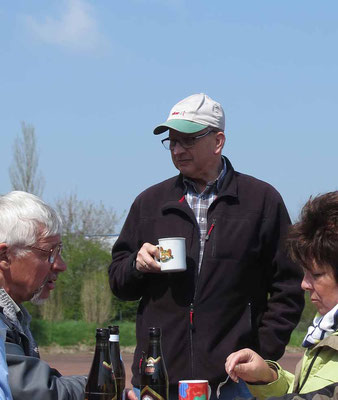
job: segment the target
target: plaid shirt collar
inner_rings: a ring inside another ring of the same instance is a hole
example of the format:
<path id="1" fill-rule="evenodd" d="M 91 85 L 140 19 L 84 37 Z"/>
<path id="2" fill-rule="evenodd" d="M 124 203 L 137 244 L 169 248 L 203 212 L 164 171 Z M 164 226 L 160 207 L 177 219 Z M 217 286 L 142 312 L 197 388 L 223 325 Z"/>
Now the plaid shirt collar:
<path id="1" fill-rule="evenodd" d="M 226 163 L 224 156 L 222 156 L 222 160 L 223 166 L 221 171 L 217 178 L 213 181 L 208 182 L 204 191 L 202 191 L 204 192 L 199 194 L 200 195 L 204 194 L 204 195 L 213 193 L 217 194 L 219 191 L 223 183 L 227 172 Z M 196 193 L 198 193 L 194 181 L 187 177 L 183 176 L 183 181 L 185 188 L 184 192 L 185 194 L 189 191 L 193 191 Z"/>

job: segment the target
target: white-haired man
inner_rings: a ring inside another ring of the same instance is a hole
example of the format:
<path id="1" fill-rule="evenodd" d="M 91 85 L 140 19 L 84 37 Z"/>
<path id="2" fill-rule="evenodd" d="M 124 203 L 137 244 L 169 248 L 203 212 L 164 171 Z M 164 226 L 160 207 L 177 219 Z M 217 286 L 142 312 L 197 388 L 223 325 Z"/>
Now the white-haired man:
<path id="1" fill-rule="evenodd" d="M 66 266 L 61 256 L 62 243 L 61 238 L 61 220 L 55 211 L 36 196 L 25 192 L 14 191 L 0 197 L 0 268 L 4 277 L 4 284 L 0 291 L 0 318 L 7 328 L 6 343 L 6 349 L 9 374 L 9 382 L 14 400 L 63 399 L 83 399 L 86 378 L 82 376 L 63 377 L 59 372 L 51 368 L 39 358 L 38 348 L 30 330 L 30 317 L 22 302 L 29 301 L 39 304 L 48 298 L 50 291 L 54 289 L 58 274 L 66 270 Z"/>

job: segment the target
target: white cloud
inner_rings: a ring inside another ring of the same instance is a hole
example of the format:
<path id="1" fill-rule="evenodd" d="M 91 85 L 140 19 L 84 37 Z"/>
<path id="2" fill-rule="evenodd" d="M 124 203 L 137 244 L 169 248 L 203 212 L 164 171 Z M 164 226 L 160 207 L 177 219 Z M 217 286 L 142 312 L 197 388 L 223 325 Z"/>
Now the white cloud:
<path id="1" fill-rule="evenodd" d="M 67 0 L 63 3 L 65 8 L 59 18 L 46 16 L 44 21 L 37 21 L 37 19 L 30 15 L 25 16 L 26 23 L 28 27 L 35 36 L 44 42 L 59 45 L 65 46 L 79 50 L 86 51 L 100 48 L 105 44 L 105 40 L 99 31 L 97 22 L 94 17 L 92 7 L 83 0 Z"/>

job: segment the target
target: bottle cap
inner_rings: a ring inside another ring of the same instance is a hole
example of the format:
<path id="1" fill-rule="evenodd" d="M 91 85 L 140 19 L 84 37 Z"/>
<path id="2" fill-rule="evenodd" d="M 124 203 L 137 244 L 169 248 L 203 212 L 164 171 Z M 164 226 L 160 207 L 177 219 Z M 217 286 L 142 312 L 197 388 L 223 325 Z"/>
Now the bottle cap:
<path id="1" fill-rule="evenodd" d="M 159 327 L 149 327 L 149 336 L 152 337 L 160 337 L 161 335 L 161 328 Z"/>
<path id="2" fill-rule="evenodd" d="M 96 337 L 98 337 L 107 338 L 108 340 L 109 334 L 109 330 L 106 328 L 97 328 L 96 331 Z"/>
<path id="3" fill-rule="evenodd" d="M 115 325 L 113 326 L 108 326 L 108 327 L 110 334 L 113 334 L 118 335 L 119 333 L 119 326 Z"/>

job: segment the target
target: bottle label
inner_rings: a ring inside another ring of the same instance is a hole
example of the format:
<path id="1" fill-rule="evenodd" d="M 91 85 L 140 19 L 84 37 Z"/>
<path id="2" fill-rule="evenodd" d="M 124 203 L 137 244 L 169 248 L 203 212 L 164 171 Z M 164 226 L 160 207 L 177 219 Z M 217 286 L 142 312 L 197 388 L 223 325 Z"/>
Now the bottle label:
<path id="1" fill-rule="evenodd" d="M 152 357 L 148 357 L 146 361 L 145 372 L 146 375 L 153 375 L 153 374 L 155 371 L 158 363 L 160 362 L 161 358 L 160 356 L 155 359 Z"/>
<path id="2" fill-rule="evenodd" d="M 117 335 L 111 334 L 109 337 L 109 341 L 112 342 L 119 342 L 119 335 Z"/>
<path id="3" fill-rule="evenodd" d="M 140 395 L 141 400 L 166 400 L 164 397 L 159 394 L 149 386 L 145 386 L 142 390 L 141 393 L 141 397 Z"/>

